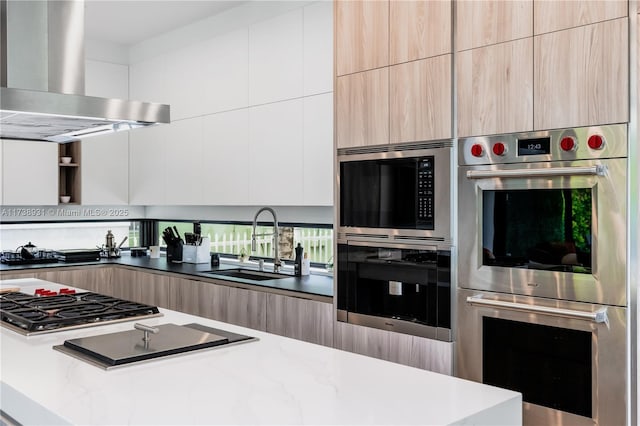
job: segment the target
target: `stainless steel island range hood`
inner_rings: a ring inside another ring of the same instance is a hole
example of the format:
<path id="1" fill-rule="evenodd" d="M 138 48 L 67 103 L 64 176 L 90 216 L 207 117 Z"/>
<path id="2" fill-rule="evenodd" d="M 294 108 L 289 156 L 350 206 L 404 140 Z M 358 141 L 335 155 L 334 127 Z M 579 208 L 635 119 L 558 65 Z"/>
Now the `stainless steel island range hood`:
<path id="1" fill-rule="evenodd" d="M 170 122 L 169 106 L 163 104 L 85 96 L 84 15 L 84 0 L 0 0 L 0 138 L 46 141 L 61 143 L 76 141 L 90 136 L 155 124 Z"/>

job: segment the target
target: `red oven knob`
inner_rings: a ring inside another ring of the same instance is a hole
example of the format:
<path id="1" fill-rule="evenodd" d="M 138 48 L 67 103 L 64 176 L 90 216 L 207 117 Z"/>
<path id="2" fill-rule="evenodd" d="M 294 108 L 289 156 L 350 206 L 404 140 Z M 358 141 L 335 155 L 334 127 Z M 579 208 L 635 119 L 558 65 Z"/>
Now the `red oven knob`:
<path id="1" fill-rule="evenodd" d="M 562 138 L 560 142 L 560 146 L 563 151 L 575 151 L 577 148 L 577 144 L 574 138 L 569 136 L 567 136 Z"/>
<path id="2" fill-rule="evenodd" d="M 484 149 L 482 145 L 480 144 L 473 144 L 471 148 L 471 154 L 475 157 L 479 157 L 483 156 L 484 152 Z"/>
<path id="3" fill-rule="evenodd" d="M 502 142 L 498 142 L 493 145 L 492 149 L 494 154 L 500 156 L 502 156 L 506 154 L 507 150 L 507 146 Z"/>
<path id="4" fill-rule="evenodd" d="M 591 149 L 598 150 L 602 149 L 604 147 L 605 143 L 605 142 L 604 138 L 600 135 L 595 134 L 597 135 L 591 135 L 588 140 L 588 145 Z"/>

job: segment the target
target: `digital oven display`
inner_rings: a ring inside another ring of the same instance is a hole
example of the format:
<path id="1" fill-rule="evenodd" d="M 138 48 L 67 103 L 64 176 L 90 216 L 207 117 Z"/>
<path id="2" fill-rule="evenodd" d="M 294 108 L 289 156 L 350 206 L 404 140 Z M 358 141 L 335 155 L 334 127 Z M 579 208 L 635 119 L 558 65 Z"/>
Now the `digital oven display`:
<path id="1" fill-rule="evenodd" d="M 550 140 L 549 136 L 544 138 L 526 139 L 518 139 L 518 156 L 535 155 L 543 155 L 550 154 Z"/>

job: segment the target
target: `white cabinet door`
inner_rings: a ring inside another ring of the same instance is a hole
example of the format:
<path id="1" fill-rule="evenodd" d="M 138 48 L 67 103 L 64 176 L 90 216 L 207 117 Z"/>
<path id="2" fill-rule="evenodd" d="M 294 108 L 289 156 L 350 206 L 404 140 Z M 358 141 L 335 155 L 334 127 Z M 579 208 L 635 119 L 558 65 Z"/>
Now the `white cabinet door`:
<path id="1" fill-rule="evenodd" d="M 58 144 L 49 142 L 38 142 L 18 140 L 2 140 L 2 182 L 3 186 L 2 205 L 58 205 Z"/>
<path id="2" fill-rule="evenodd" d="M 203 66 L 203 74 L 204 82 L 202 90 L 204 95 L 203 108 L 205 114 L 213 113 L 248 107 L 248 28 L 243 29 L 225 34 L 206 41 L 202 44 Z"/>
<path id="3" fill-rule="evenodd" d="M 333 2 L 321 1 L 310 5 L 303 8 L 304 43 L 303 48 L 303 93 L 305 96 L 333 91 Z"/>
<path id="4" fill-rule="evenodd" d="M 163 55 L 134 64 L 130 65 L 130 99 L 156 103 L 169 104 L 169 94 L 166 69 L 167 55 Z M 173 107 L 171 112 L 173 120 Z"/>
<path id="5" fill-rule="evenodd" d="M 289 101 L 276 103 L 255 107 L 249 109 L 249 181 L 249 200 L 252 205 L 301 205 L 303 200 L 303 133 L 302 129 L 303 117 L 303 102 L 301 98 Z"/>
<path id="6" fill-rule="evenodd" d="M 302 96 L 303 90 L 303 78 L 302 74 L 303 64 L 303 29 L 302 8 L 256 24 L 249 27 L 249 105 L 257 105 L 282 100 L 296 98 Z"/>
<path id="7" fill-rule="evenodd" d="M 84 205 L 118 205 L 127 204 L 129 200 L 129 132 L 120 132 L 93 137 L 82 142 L 81 155 L 81 189 L 82 193 L 81 200 Z"/>
<path id="8" fill-rule="evenodd" d="M 154 126 L 130 132 L 129 183 L 130 205 L 165 205 L 165 184 L 171 173 L 165 167 L 165 126 Z"/>
<path id="9" fill-rule="evenodd" d="M 167 93 L 167 100 L 171 107 L 171 121 L 198 116 L 203 114 L 203 96 L 202 92 L 204 84 L 203 71 L 203 57 L 200 44 L 198 44 L 176 50 L 166 55 L 165 62 L 166 69 L 165 82 Z"/>
<path id="10" fill-rule="evenodd" d="M 128 94 L 129 87 L 129 66 L 91 60 L 86 60 L 85 85 L 85 95 L 92 96 L 121 99 L 129 99 L 129 92 Z"/>
<path id="11" fill-rule="evenodd" d="M 202 178 L 205 183 L 203 201 L 205 205 L 248 205 L 249 198 L 249 109 L 245 108 L 238 110 L 214 114 L 203 117 L 203 157 Z"/>
<path id="12" fill-rule="evenodd" d="M 162 170 L 167 176 L 165 180 L 165 205 L 201 205 L 203 200 L 203 178 L 202 133 L 202 117 L 171 122 L 169 126 L 162 126 L 166 133 L 165 154 L 165 164 Z"/>
<path id="13" fill-rule="evenodd" d="M 303 114 L 304 118 L 303 127 L 303 163 L 304 167 L 303 174 L 303 205 L 333 206 L 333 184 L 334 180 L 333 165 L 333 93 L 304 97 Z"/>

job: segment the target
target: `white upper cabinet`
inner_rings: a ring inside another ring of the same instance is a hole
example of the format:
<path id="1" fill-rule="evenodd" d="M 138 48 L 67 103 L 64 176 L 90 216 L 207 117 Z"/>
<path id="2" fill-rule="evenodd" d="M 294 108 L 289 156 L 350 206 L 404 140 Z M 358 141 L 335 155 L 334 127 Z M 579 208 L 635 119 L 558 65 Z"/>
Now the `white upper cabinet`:
<path id="1" fill-rule="evenodd" d="M 332 33 L 333 11 L 333 3 L 328 1 L 321 1 L 310 5 L 303 8 L 303 24 L 304 28 L 303 43 L 303 94 L 306 96 L 333 91 L 333 38 Z"/>
<path id="2" fill-rule="evenodd" d="M 303 102 L 301 98 L 289 101 L 275 103 L 249 108 L 249 162 L 248 166 L 250 202 L 256 205 L 302 205 L 303 197 L 303 131 L 302 127 L 303 119 Z"/>
<path id="3" fill-rule="evenodd" d="M 85 85 L 85 95 L 92 96 L 121 99 L 129 99 L 129 66 L 91 60 L 86 60 Z"/>
<path id="4" fill-rule="evenodd" d="M 165 205 L 165 188 L 166 182 L 172 174 L 170 170 L 166 169 L 165 152 L 166 136 L 165 126 L 152 126 L 130 132 L 129 163 L 129 197 L 131 205 Z"/>
<path id="5" fill-rule="evenodd" d="M 203 84 L 202 89 L 204 97 L 203 104 L 204 113 L 213 113 L 248 107 L 248 28 L 243 29 L 225 34 L 202 43 L 203 69 Z"/>
<path id="6" fill-rule="evenodd" d="M 49 142 L 38 142 L 19 140 L 2 140 L 2 147 L 2 205 L 58 205 L 58 144 Z"/>
<path id="7" fill-rule="evenodd" d="M 165 84 L 167 92 L 167 100 L 171 107 L 171 121 L 202 115 L 204 103 L 203 88 L 204 77 L 203 72 L 204 56 L 202 50 L 201 43 L 177 50 L 166 55 L 165 69 Z"/>
<path id="8" fill-rule="evenodd" d="M 203 196 L 205 205 L 245 205 L 249 203 L 249 109 L 245 108 L 237 110 L 208 115 L 203 118 L 203 161 L 202 168 L 204 185 L 204 192 Z"/>
<path id="9" fill-rule="evenodd" d="M 129 74 L 130 82 L 130 99 L 166 104 L 169 104 L 169 94 L 166 69 L 167 55 L 163 55 L 131 65 Z M 174 119 L 173 114 L 175 114 L 171 105 L 171 119 Z"/>
<path id="10" fill-rule="evenodd" d="M 303 154 L 303 205 L 326 206 L 333 206 L 333 186 L 334 182 L 333 163 L 333 93 L 328 93 L 304 98 L 303 111 L 303 133 L 304 137 Z"/>
<path id="11" fill-rule="evenodd" d="M 249 105 L 255 105 L 301 97 L 303 92 L 303 12 L 301 8 L 276 17 L 260 22 L 249 27 Z"/>
<path id="12" fill-rule="evenodd" d="M 165 133 L 168 143 L 164 144 L 165 152 L 165 164 L 160 171 L 167 174 L 165 185 L 166 190 L 165 199 L 167 205 L 201 205 L 203 201 L 203 190 L 204 186 L 203 175 L 202 136 L 202 118 L 198 117 L 173 122 L 165 127 Z"/>
<path id="13" fill-rule="evenodd" d="M 81 155 L 81 199 L 83 205 L 125 205 L 129 202 L 128 198 L 129 192 L 129 137 L 128 132 L 119 132 L 110 134 L 93 137 L 82 142 Z"/>

